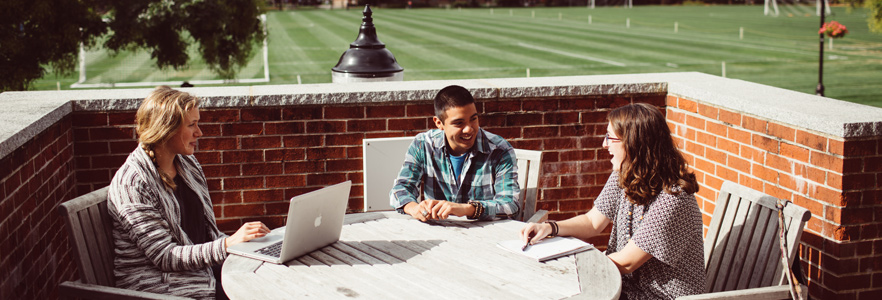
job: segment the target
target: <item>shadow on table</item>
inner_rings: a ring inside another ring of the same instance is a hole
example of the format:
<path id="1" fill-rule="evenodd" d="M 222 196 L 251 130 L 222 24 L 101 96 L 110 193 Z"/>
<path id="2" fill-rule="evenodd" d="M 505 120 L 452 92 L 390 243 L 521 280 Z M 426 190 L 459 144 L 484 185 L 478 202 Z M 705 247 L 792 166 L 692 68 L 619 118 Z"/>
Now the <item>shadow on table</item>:
<path id="1" fill-rule="evenodd" d="M 339 241 L 305 256 L 295 259 L 297 263 L 309 266 L 322 265 L 332 266 L 337 265 L 360 265 L 397 264 L 402 263 L 431 249 L 440 245 L 445 240 L 369 240 L 367 241 Z"/>

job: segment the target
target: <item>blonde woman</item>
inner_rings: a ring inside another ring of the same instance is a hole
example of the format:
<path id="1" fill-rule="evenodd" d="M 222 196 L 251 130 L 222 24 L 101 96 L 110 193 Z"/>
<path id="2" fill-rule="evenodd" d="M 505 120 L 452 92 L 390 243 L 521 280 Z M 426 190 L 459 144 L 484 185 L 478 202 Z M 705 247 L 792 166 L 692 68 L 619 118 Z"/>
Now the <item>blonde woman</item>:
<path id="1" fill-rule="evenodd" d="M 225 298 L 220 282 L 220 267 L 227 255 L 226 247 L 263 236 L 270 231 L 262 222 L 247 222 L 233 236 L 227 236 L 218 230 L 205 178 L 200 165 L 193 155 L 197 141 L 202 134 L 198 124 L 200 117 L 199 100 L 190 94 L 162 86 L 157 88 L 141 103 L 136 115 L 136 122 L 139 144 L 112 179 L 108 194 L 108 210 L 113 222 L 113 235 L 115 248 L 114 273 L 117 286 L 122 288 L 203 299 Z"/>
<path id="2" fill-rule="evenodd" d="M 702 292 L 705 281 L 702 218 L 694 195 L 699 189 L 695 176 L 687 167 L 686 161 L 674 144 L 664 117 L 657 108 L 647 104 L 639 103 L 618 108 L 609 112 L 607 133 L 602 146 L 610 152 L 613 171 L 589 212 L 560 222 L 529 223 L 519 233 L 525 242 L 535 243 L 547 236 L 573 236 L 584 239 L 597 235 L 612 223 L 607 255 L 617 266 L 622 276 L 622 299 L 670 299 Z"/>

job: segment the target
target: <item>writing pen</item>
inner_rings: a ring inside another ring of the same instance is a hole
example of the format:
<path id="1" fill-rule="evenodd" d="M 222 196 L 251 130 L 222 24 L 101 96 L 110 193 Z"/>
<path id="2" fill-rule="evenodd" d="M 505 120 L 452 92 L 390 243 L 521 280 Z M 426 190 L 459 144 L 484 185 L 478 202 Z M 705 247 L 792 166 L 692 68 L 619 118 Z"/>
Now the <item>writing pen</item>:
<path id="1" fill-rule="evenodd" d="M 525 244 L 522 248 L 522 252 L 526 250 L 526 249 L 530 244 L 530 240 L 535 236 L 535 232 L 531 232 L 528 236 L 527 242 Z"/>

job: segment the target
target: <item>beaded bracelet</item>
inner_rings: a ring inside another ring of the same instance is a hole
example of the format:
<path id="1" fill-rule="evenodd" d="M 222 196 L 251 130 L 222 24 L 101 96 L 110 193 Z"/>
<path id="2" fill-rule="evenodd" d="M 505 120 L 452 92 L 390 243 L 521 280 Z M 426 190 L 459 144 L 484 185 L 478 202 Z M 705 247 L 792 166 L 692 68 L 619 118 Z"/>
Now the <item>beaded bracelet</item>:
<path id="1" fill-rule="evenodd" d="M 559 228 L 558 224 L 554 221 L 546 221 L 546 223 L 550 225 L 552 230 L 548 237 L 554 237 L 558 235 L 559 233 Z"/>
<path id="2" fill-rule="evenodd" d="M 469 204 L 475 207 L 475 211 L 473 215 L 468 217 L 470 219 L 478 219 L 483 213 L 484 209 L 482 205 L 480 203 L 476 202 L 469 202 Z"/>

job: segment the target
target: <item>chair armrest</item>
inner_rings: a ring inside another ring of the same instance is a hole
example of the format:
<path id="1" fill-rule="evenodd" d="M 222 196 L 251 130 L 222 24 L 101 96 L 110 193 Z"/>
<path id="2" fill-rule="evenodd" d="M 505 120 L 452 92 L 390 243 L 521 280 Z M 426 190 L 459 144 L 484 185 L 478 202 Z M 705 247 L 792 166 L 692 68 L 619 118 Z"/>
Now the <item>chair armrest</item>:
<path id="1" fill-rule="evenodd" d="M 541 223 L 547 221 L 548 217 L 548 211 L 546 210 L 538 210 L 530 217 L 531 218 L 525 222 L 530 223 L 530 222 L 534 223 Z"/>
<path id="2" fill-rule="evenodd" d="M 59 284 L 59 292 L 60 298 L 65 299 L 77 298 L 103 300 L 104 299 L 110 300 L 114 299 L 131 300 L 152 300 L 156 299 L 165 300 L 185 300 L 190 298 L 159 294 L 98 285 L 84 283 L 77 281 L 67 281 Z"/>
<path id="3" fill-rule="evenodd" d="M 777 286 L 766 287 L 720 292 L 694 295 L 684 296 L 676 298 L 678 300 L 685 300 L 724 299 L 736 300 L 751 299 L 791 299 L 790 291 L 788 285 L 781 285 Z M 802 293 L 807 294 L 807 287 L 803 285 L 800 285 Z"/>

